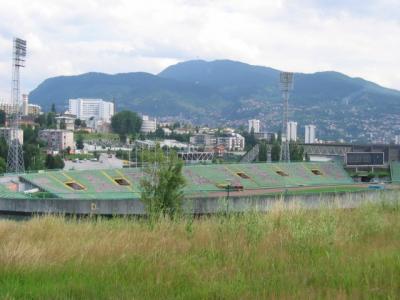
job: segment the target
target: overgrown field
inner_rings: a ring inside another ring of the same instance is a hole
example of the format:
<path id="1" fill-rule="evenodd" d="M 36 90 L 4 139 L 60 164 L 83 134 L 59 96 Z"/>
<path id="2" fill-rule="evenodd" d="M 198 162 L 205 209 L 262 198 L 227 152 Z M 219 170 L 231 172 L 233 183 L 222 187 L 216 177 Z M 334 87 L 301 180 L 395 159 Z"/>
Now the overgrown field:
<path id="1" fill-rule="evenodd" d="M 0 299 L 29 298 L 58 299 L 206 299 L 307 298 L 398 298 L 400 294 L 400 202 L 396 204 L 368 205 L 352 210 L 323 209 L 316 211 L 298 209 L 289 211 L 277 209 L 268 214 L 249 213 L 242 215 L 217 216 L 199 219 L 183 218 L 173 221 L 163 219 L 158 221 L 119 219 L 65 219 L 61 217 L 40 217 L 25 221 L 0 221 Z"/>

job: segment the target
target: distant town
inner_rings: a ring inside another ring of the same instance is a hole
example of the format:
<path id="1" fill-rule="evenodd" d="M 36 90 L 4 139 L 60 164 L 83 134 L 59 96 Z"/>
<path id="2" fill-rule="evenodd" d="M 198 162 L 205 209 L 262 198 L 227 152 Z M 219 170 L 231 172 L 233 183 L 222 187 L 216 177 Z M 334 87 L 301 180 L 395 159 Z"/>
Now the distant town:
<path id="1" fill-rule="evenodd" d="M 276 141 L 288 141 L 299 145 L 316 144 L 336 144 L 345 143 L 345 138 L 337 141 L 324 140 L 323 137 L 318 137 L 318 127 L 314 124 L 309 124 L 300 129 L 295 121 L 288 121 L 286 133 L 266 131 L 267 125 L 258 119 L 249 119 L 247 126 L 212 128 L 207 126 L 195 125 L 190 122 L 169 121 L 138 113 L 134 113 L 140 120 L 140 129 L 123 134 L 113 127 L 113 117 L 117 117 L 121 113 L 115 111 L 115 102 L 102 99 L 79 98 L 69 100 L 68 111 L 57 111 L 55 104 L 50 112 L 43 112 L 40 106 L 29 102 L 28 94 L 23 94 L 21 108 L 4 101 L 0 102 L 0 112 L 2 124 L 0 131 L 1 136 L 8 140 L 12 128 L 7 127 L 8 123 L 8 117 L 20 110 L 21 115 L 20 124 L 17 135 L 21 145 L 28 143 L 27 139 L 30 131 L 36 133 L 38 143 L 41 147 L 41 151 L 48 155 L 59 155 L 66 160 L 70 157 L 75 157 L 74 162 L 80 162 L 79 157 L 97 158 L 100 152 L 117 152 L 117 158 L 127 158 L 124 153 L 140 147 L 155 147 L 157 143 L 162 147 L 177 150 L 182 158 L 188 162 L 234 162 L 259 160 L 259 151 L 250 151 L 261 142 L 272 145 Z M 274 155 L 273 148 L 269 147 L 264 160 L 269 161 L 279 161 L 279 153 Z M 27 169 L 36 169 L 40 167 L 60 167 L 60 164 L 43 166 L 33 164 L 29 165 L 29 158 Z M 392 142 L 400 145 L 400 136 L 396 134 Z M 75 164 L 67 163 L 68 168 L 80 168 Z M 24 147 L 30 157 L 29 148 Z M 130 157 L 130 161 L 134 161 L 135 157 Z M 35 152 L 38 157 L 42 155 Z"/>

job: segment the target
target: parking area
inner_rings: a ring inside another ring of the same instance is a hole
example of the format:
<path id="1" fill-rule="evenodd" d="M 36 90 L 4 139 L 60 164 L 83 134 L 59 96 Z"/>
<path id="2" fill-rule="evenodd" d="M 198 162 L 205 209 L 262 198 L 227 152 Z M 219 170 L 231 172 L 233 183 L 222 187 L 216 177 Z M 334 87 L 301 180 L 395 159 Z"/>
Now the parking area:
<path id="1" fill-rule="evenodd" d="M 108 154 L 102 153 L 100 156 L 98 161 L 84 160 L 77 160 L 73 161 L 69 160 L 65 162 L 64 170 L 84 170 L 103 169 L 118 168 L 122 168 L 123 164 L 122 160 L 119 159 L 115 157 L 116 156 L 112 154 L 110 158 Z"/>

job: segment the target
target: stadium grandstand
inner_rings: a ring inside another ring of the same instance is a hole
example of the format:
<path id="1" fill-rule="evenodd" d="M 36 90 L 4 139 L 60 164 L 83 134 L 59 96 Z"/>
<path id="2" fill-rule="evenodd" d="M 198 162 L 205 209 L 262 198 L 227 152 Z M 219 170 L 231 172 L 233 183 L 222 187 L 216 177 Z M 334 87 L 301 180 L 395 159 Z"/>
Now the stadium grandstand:
<path id="1" fill-rule="evenodd" d="M 400 162 L 395 161 L 397 162 L 392 162 L 390 163 L 390 167 L 391 179 L 393 183 L 400 183 Z"/>
<path id="2" fill-rule="evenodd" d="M 200 195 L 205 196 L 213 196 L 229 188 L 236 191 L 246 191 L 246 192 L 275 189 L 280 188 L 328 186 L 350 185 L 353 181 L 340 164 L 329 162 L 324 163 L 302 162 L 300 163 L 258 163 L 236 164 L 190 165 L 184 167 L 183 172 L 187 182 L 184 192 L 187 197 Z M 52 171 L 20 175 L 21 182 L 25 184 L 27 189 L 37 189 L 54 197 L 68 199 L 140 199 L 140 180 L 143 176 L 142 168 L 125 168 L 123 169 Z M 7 193 L 7 189 L 3 185 L 0 192 Z"/>

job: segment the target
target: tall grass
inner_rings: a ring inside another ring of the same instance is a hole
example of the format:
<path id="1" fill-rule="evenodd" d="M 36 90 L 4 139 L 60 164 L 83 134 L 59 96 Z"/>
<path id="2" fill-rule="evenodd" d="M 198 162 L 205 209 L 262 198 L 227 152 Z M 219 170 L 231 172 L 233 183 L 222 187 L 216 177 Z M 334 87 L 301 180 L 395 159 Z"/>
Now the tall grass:
<path id="1" fill-rule="evenodd" d="M 276 209 L 266 215 L 253 212 L 244 214 L 173 220 L 161 219 L 150 225 L 146 220 L 112 219 L 69 219 L 51 216 L 34 218 L 26 222 L 0 221 L 0 298 L 10 299 L 29 298 L 56 299 L 191 299 L 320 298 L 397 298 L 400 294 L 400 205 L 383 203 L 379 205 L 367 205 L 351 210 L 328 209 L 314 210 L 288 210 Z"/>

